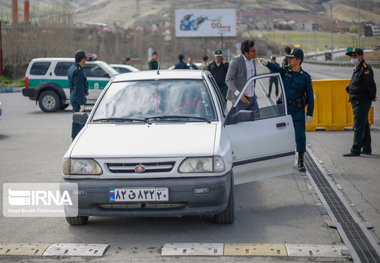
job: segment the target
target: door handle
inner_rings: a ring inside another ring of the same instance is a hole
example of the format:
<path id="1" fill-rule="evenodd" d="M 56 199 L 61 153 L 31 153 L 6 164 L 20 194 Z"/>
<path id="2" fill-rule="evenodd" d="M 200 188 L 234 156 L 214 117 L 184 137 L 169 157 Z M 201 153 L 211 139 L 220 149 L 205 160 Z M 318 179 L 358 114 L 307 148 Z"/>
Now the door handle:
<path id="1" fill-rule="evenodd" d="M 286 123 L 284 122 L 280 122 L 282 123 L 277 123 L 276 126 L 277 128 L 286 127 Z"/>

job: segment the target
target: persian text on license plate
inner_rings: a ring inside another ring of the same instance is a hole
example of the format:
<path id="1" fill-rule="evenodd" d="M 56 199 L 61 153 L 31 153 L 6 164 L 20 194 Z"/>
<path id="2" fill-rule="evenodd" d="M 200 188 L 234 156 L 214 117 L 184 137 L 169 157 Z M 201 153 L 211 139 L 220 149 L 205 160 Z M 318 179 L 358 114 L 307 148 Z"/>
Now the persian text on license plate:
<path id="1" fill-rule="evenodd" d="M 168 201 L 169 199 L 169 193 L 168 188 L 116 188 L 112 189 L 109 189 L 109 198 L 110 202 L 116 202 L 147 201 Z"/>

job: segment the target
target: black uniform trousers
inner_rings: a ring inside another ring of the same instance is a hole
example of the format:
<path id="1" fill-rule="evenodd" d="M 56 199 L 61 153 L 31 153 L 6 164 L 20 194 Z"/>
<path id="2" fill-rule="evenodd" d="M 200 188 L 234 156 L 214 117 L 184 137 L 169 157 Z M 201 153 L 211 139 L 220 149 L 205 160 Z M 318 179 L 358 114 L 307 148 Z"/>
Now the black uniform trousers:
<path id="1" fill-rule="evenodd" d="M 269 90 L 267 95 L 269 96 L 267 97 L 270 97 L 272 90 L 272 86 L 274 82 L 275 85 L 275 94 L 277 98 L 279 92 L 278 91 L 278 78 L 276 77 L 270 77 L 269 82 Z"/>
<path id="2" fill-rule="evenodd" d="M 368 117 L 369 111 L 371 107 L 371 101 L 353 101 L 352 105 L 354 117 L 354 135 L 353 144 L 351 150 L 352 153 L 360 154 L 362 149 L 365 152 L 371 153 L 372 149 L 371 148 L 371 138 Z"/>

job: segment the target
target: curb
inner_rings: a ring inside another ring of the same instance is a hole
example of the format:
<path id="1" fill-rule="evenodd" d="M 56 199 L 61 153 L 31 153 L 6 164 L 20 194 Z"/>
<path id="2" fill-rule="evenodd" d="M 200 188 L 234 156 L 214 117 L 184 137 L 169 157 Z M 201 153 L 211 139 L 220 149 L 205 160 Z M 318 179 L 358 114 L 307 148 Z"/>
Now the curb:
<path id="1" fill-rule="evenodd" d="M 0 91 L 0 93 L 9 93 L 18 92 L 22 92 L 22 88 L 9 88 L 5 89 L 1 88 Z"/>

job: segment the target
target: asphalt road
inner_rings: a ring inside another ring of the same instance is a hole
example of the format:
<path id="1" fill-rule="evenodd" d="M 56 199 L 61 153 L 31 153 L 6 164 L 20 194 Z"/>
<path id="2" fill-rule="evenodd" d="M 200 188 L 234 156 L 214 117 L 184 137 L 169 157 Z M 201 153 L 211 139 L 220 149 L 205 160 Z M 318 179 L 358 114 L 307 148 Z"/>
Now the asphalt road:
<path id="1" fill-rule="evenodd" d="M 257 182 L 236 186 L 236 215 L 234 224 L 221 226 L 213 223 L 212 218 L 205 217 L 161 218 L 110 218 L 92 217 L 87 226 L 75 227 L 69 226 L 63 218 L 8 218 L 0 215 L 0 242 L 9 243 L 27 242 L 40 243 L 107 243 L 112 245 L 104 257 L 95 261 L 134 262 L 163 261 L 168 262 L 189 262 L 194 260 L 188 259 L 169 259 L 160 257 L 159 250 L 166 243 L 183 242 L 212 243 L 279 243 L 302 244 L 341 244 L 341 240 L 336 230 L 328 228 L 325 222 L 328 218 L 307 178 L 295 170 L 292 175 L 264 180 Z M 70 135 L 72 115 L 70 109 L 50 114 L 43 113 L 34 103 L 18 93 L 0 94 L 0 100 L 3 104 L 4 116 L 0 123 L 0 184 L 9 183 L 50 183 L 59 182 L 63 155 L 71 143 Z M 378 219 L 379 196 L 374 187 L 379 183 L 374 171 L 379 168 L 378 155 L 365 159 L 352 160 L 347 167 L 348 160 L 339 160 L 345 168 L 340 169 L 335 162 L 336 156 L 340 156 L 342 150 L 347 151 L 352 139 L 352 132 L 348 131 L 341 134 L 330 132 L 315 132 L 307 134 L 308 142 L 319 158 L 324 161 L 336 180 L 344 179 L 351 174 L 356 180 L 349 179 L 351 183 L 342 183 L 344 192 L 348 199 L 352 198 L 358 209 L 363 212 L 362 217 L 370 221 Z M 309 71 L 314 79 L 322 77 L 329 78 L 339 76 L 349 79 L 352 68 L 326 68 L 314 65 L 305 65 L 305 70 Z M 231 262 L 232 258 L 218 258 L 217 262 Z M 248 258 L 252 262 L 263 262 L 263 258 Z M 366 169 L 360 171 L 361 176 L 356 175 L 358 167 Z M 199 260 L 213 263 L 212 259 L 203 258 Z M 265 258 L 266 262 L 281 260 Z M 367 176 L 372 179 L 360 184 Z M 246 260 L 239 258 L 234 258 L 234 262 Z M 380 153 L 377 144 L 374 152 Z M 371 193 L 369 198 L 366 189 Z M 376 139 L 380 134 L 376 131 Z M 0 206 L 1 211 L 3 206 L 1 201 Z M 351 190 L 355 193 L 352 197 Z"/>

